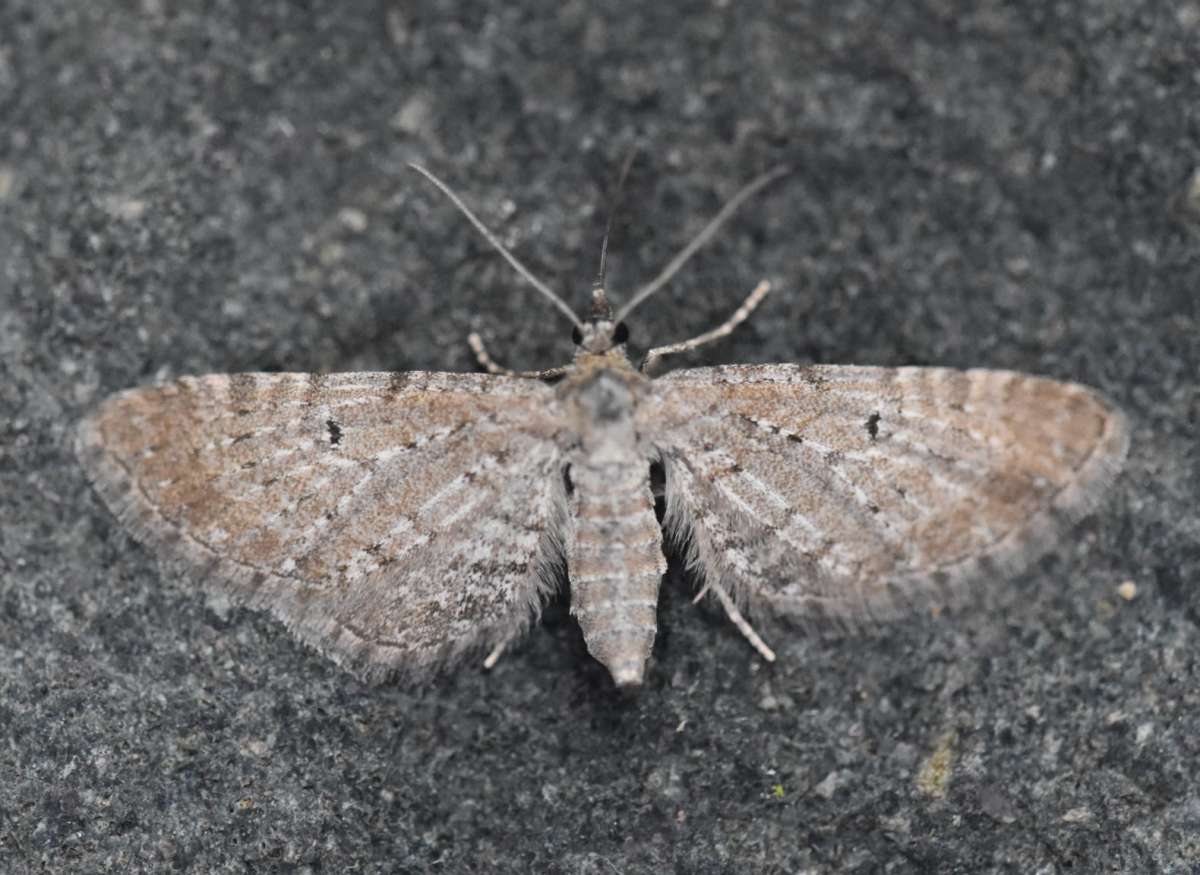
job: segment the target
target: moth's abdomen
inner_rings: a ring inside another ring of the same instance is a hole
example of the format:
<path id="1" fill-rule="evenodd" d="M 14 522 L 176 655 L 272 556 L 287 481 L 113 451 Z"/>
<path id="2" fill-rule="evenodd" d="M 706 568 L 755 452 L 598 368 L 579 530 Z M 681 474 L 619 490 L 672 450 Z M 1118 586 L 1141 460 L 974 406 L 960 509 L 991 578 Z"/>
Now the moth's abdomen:
<path id="1" fill-rule="evenodd" d="M 666 567 L 662 546 L 662 534 L 655 513 L 647 466 L 643 465 L 572 467 L 571 525 L 567 551 L 573 613 L 580 624 L 589 652 L 609 670 L 616 684 L 639 685 L 655 638 L 658 588 Z"/>

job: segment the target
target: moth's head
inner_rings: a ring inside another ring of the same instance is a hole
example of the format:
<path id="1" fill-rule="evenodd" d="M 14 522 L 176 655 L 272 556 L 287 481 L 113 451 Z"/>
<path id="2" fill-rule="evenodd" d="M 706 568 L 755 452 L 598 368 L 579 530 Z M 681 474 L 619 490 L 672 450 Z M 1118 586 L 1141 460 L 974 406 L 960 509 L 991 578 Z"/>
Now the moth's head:
<path id="1" fill-rule="evenodd" d="M 603 287 L 598 284 L 593 289 L 592 305 L 590 318 L 574 327 L 572 338 L 576 346 L 576 356 L 585 355 L 603 355 L 614 350 L 622 350 L 630 335 L 624 321 L 615 319 Z"/>
<path id="2" fill-rule="evenodd" d="M 770 182 L 787 172 L 787 167 L 778 167 L 761 175 L 739 190 L 709 222 L 667 265 L 655 278 L 641 288 L 614 314 L 605 294 L 604 283 L 607 250 L 612 221 L 611 209 L 601 249 L 600 267 L 593 291 L 592 313 L 589 319 L 581 320 L 561 297 L 535 276 L 517 259 L 447 185 L 426 169 L 416 164 L 408 165 L 425 177 L 448 197 L 495 249 L 540 293 L 557 307 L 574 325 L 575 357 L 594 356 L 606 357 L 616 363 L 625 358 L 625 345 L 628 339 L 628 330 L 624 321 L 631 311 L 666 284 L 691 257 L 710 239 L 741 203 Z M 739 322 L 769 288 L 764 282 L 743 307 Z M 635 154 L 631 151 L 624 165 L 617 186 L 618 196 Z"/>

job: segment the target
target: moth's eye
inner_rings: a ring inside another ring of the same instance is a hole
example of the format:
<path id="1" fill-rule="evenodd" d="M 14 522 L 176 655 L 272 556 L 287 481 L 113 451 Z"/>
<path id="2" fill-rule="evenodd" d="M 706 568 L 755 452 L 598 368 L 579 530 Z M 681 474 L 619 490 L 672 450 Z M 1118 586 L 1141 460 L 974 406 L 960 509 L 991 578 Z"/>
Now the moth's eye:
<path id="1" fill-rule="evenodd" d="M 629 331 L 627 326 L 623 321 L 615 327 L 613 334 L 613 342 L 618 345 L 627 342 L 629 338 Z"/>
<path id="2" fill-rule="evenodd" d="M 572 331 L 572 340 L 574 344 L 578 345 L 582 344 L 583 340 L 583 336 L 581 331 L 579 327 L 575 326 Z"/>

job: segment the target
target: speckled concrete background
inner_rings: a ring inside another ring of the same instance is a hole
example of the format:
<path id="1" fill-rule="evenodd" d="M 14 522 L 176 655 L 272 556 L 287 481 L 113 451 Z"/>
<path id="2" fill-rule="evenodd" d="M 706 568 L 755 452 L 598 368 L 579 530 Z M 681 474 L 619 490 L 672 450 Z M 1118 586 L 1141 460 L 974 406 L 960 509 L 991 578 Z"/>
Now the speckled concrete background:
<path id="1" fill-rule="evenodd" d="M 738 3 L 734 2 L 298 3 L 5 0 L 0 11 L 0 864 L 2 872 L 1193 872 L 1200 868 L 1200 521 L 1200 303 L 1200 4 L 1192 1 Z M 645 690 L 632 701 L 615 696 L 561 605 L 490 675 L 468 665 L 430 689 L 366 688 L 292 641 L 272 620 L 224 609 L 162 574 L 91 494 L 67 447 L 72 422 L 104 393 L 169 374 L 262 369 L 472 369 L 464 335 L 479 326 L 498 354 L 519 367 L 556 365 L 570 352 L 569 327 L 485 249 L 464 221 L 404 164 L 418 159 L 445 175 L 544 276 L 582 301 L 593 271 L 611 178 L 634 139 L 643 142 L 612 253 L 615 293 L 648 277 L 742 181 L 780 161 L 798 172 L 766 194 L 634 321 L 635 343 L 680 339 L 714 324 L 764 275 L 780 288 L 749 326 L 692 362 L 807 361 L 1009 367 L 1087 382 L 1111 393 L 1136 423 L 1131 460 L 1109 503 L 1024 576 L 983 590 L 975 608 L 849 640 L 775 634 L 780 662 L 767 668 L 723 618 L 692 606 L 676 568 L 665 582 L 658 643 Z"/>

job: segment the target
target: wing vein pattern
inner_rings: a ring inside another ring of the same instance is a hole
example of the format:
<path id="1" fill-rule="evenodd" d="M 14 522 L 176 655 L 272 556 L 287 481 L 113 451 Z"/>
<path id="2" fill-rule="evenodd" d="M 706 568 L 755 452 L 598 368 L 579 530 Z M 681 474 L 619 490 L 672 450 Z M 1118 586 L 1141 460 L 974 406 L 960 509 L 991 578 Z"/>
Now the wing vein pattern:
<path id="1" fill-rule="evenodd" d="M 136 538 L 155 548 L 174 571 L 226 593 L 237 603 L 271 611 L 303 640 L 365 678 L 425 674 L 471 650 L 500 643 L 528 625 L 564 568 L 562 541 L 567 503 L 555 437 L 560 428 L 553 389 L 535 381 L 479 374 L 403 373 L 209 375 L 123 392 L 107 400 L 77 431 L 77 451 L 98 492 Z"/>
<path id="2" fill-rule="evenodd" d="M 752 611 L 847 621 L 890 617 L 902 609 L 959 599 L 967 581 L 1013 572 L 1045 551 L 1068 524 L 1091 510 L 1120 467 L 1128 449 L 1129 429 L 1123 415 L 1097 392 L 1082 386 L 1007 371 L 843 366 L 746 365 L 680 370 L 661 377 L 661 453 L 666 477 L 668 535 L 700 575 L 711 576 Z"/>

